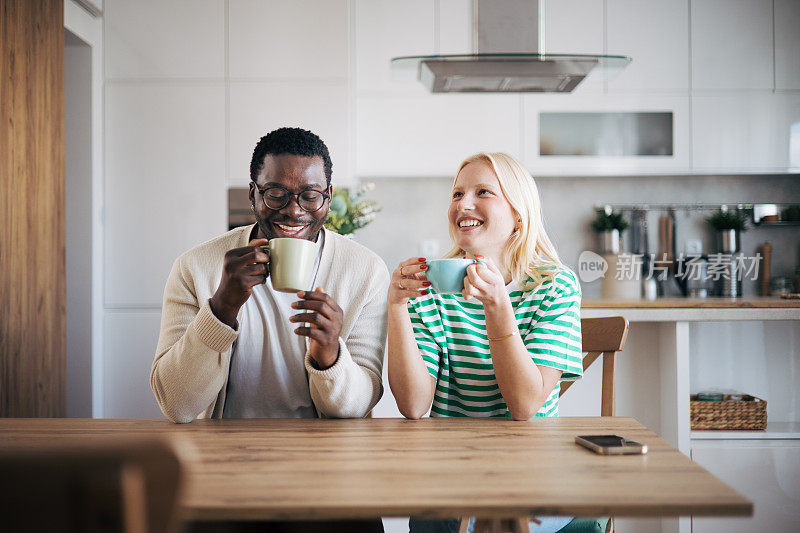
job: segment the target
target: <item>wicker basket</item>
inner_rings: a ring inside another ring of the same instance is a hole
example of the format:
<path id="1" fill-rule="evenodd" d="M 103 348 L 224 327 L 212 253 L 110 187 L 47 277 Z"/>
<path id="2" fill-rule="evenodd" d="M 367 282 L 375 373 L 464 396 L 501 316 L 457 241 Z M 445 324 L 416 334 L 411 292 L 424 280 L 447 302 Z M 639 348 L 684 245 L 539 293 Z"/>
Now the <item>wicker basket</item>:
<path id="1" fill-rule="evenodd" d="M 692 395 L 690 399 L 691 430 L 765 430 L 767 423 L 767 401 L 750 395 L 742 395 L 742 400 L 730 400 L 730 395 L 724 395 L 722 401 L 701 401 L 696 399 L 696 395 Z"/>

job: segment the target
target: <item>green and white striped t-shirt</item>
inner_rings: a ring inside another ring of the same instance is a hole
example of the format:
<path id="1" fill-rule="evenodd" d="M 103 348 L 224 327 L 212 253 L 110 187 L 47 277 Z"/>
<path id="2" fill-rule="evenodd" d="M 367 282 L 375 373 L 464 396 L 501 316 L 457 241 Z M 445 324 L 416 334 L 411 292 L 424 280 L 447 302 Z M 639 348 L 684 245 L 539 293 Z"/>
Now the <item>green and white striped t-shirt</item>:
<path id="1" fill-rule="evenodd" d="M 477 300 L 465 300 L 461 295 L 439 294 L 432 291 L 427 295 L 409 300 L 408 307 L 418 347 L 429 372 L 436 380 L 436 388 L 430 416 L 511 417 L 500 391 L 495 376 L 487 337 L 483 304 Z M 581 289 L 574 273 L 566 268 L 557 270 L 554 283 L 550 276 L 534 289 L 524 290 L 515 281 L 507 286 L 520 335 L 535 364 L 562 370 L 561 380 L 576 380 L 583 374 L 582 365 L 580 313 Z M 558 416 L 558 383 L 535 416 Z"/>

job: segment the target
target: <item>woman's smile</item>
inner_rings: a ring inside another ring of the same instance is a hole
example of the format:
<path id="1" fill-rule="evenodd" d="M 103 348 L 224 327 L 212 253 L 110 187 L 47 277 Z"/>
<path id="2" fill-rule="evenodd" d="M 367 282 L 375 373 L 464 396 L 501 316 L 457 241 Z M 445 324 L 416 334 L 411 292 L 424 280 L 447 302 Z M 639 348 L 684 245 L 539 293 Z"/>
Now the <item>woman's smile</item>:
<path id="1" fill-rule="evenodd" d="M 457 226 L 460 232 L 470 232 L 475 230 L 481 227 L 485 223 L 481 220 L 470 216 L 465 216 L 458 219 Z"/>

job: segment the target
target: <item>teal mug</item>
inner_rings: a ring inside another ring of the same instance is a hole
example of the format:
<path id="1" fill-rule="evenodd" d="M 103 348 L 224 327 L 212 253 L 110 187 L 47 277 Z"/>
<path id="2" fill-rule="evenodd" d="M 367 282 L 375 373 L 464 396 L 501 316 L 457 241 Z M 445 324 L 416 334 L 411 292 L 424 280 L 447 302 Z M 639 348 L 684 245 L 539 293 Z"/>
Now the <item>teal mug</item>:
<path id="1" fill-rule="evenodd" d="M 472 259 L 460 258 L 453 258 L 449 259 L 440 259 L 427 261 L 428 268 L 426 272 L 427 278 L 435 292 L 441 294 L 458 294 L 462 292 L 464 288 L 464 280 L 468 266 L 478 262 Z"/>

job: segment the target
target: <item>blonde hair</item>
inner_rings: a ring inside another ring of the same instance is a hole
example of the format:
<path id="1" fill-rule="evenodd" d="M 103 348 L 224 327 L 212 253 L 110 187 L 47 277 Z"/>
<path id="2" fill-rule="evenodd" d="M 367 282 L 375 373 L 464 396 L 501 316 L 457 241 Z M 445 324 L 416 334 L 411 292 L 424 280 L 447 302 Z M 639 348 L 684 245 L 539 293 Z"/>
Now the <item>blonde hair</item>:
<path id="1" fill-rule="evenodd" d="M 516 159 L 505 153 L 490 153 L 482 152 L 467 158 L 460 165 L 453 182 L 454 188 L 459 173 L 470 163 L 482 163 L 491 168 L 497 177 L 504 196 L 509 203 L 515 216 L 519 221 L 519 227 L 510 235 L 504 250 L 503 261 L 511 273 L 512 279 L 525 286 L 537 286 L 549 277 L 554 278 L 557 269 L 563 266 L 552 243 L 546 233 L 543 222 L 539 193 L 533 177 Z M 443 257 L 448 258 L 465 256 L 466 252 L 456 245 Z M 451 240 L 455 243 L 455 234 L 451 225 L 449 229 Z"/>

